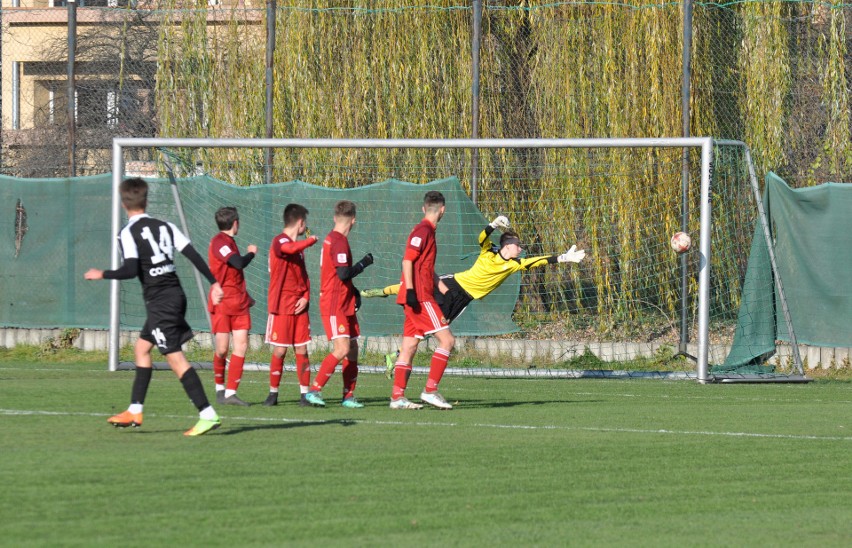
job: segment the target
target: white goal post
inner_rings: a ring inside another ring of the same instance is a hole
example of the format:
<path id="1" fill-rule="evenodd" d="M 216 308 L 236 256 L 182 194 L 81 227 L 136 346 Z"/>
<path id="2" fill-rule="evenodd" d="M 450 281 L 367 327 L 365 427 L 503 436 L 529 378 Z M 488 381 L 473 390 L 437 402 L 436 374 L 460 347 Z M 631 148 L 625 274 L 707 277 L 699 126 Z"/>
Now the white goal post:
<path id="1" fill-rule="evenodd" d="M 711 228 L 711 194 L 714 142 L 710 137 L 686 138 L 519 139 L 257 139 L 155 138 L 117 138 L 113 140 L 112 173 L 112 241 L 111 260 L 112 268 L 119 268 L 120 257 L 117 239 L 122 223 L 119 186 L 124 177 L 125 151 L 131 148 L 227 148 L 280 149 L 495 149 L 589 149 L 648 148 L 697 149 L 700 153 L 700 169 L 699 208 L 700 222 L 698 267 L 696 377 L 700 383 L 710 382 L 708 345 L 710 298 Z M 110 286 L 110 324 L 109 369 L 116 370 L 119 362 L 120 308 L 119 282 L 113 279 Z M 753 169 L 749 165 L 752 187 L 760 200 Z M 726 141 L 725 145 L 747 147 L 740 142 Z"/>

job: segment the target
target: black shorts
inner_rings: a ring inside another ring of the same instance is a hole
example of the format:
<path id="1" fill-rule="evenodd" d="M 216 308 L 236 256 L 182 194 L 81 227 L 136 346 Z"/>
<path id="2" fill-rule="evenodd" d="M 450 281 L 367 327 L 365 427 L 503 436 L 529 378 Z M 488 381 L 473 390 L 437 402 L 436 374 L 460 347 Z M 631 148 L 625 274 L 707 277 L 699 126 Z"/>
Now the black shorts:
<path id="1" fill-rule="evenodd" d="M 140 334 L 140 338 L 155 345 L 163 355 L 180 351 L 183 344 L 193 338 L 193 332 L 185 318 L 187 304 L 186 297 L 181 288 L 171 288 L 166 290 L 162 290 L 152 299 L 146 301 L 147 318 Z"/>
<path id="2" fill-rule="evenodd" d="M 454 274 L 448 274 L 440 277 L 441 281 L 446 285 L 448 289 L 447 293 L 442 294 L 436 285 L 434 296 L 443 313 L 444 318 L 450 323 L 462 313 L 473 299 L 458 283 L 454 278 Z"/>

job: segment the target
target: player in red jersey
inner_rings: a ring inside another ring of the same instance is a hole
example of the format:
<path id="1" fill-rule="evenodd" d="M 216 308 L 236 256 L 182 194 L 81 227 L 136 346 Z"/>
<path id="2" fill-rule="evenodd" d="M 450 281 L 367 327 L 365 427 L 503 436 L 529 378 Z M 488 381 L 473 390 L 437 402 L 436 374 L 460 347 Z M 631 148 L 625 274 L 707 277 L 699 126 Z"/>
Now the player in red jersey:
<path id="1" fill-rule="evenodd" d="M 242 377 L 246 352 L 248 347 L 248 334 L 251 327 L 250 307 L 255 303 L 247 291 L 243 270 L 251 263 L 257 252 L 257 245 L 247 245 L 247 255 L 241 255 L 234 238 L 239 233 L 239 216 L 236 207 L 228 206 L 216 210 L 215 218 L 219 231 L 211 240 L 208 250 L 208 263 L 213 274 L 224 290 L 223 300 L 217 306 L 208 298 L 208 310 L 211 315 L 212 332 L 215 338 L 213 366 L 217 403 L 245 406 L 251 405 L 236 395 Z M 227 385 L 225 379 L 227 356 L 233 334 L 233 348 L 228 366 Z"/>
<path id="2" fill-rule="evenodd" d="M 294 348 L 297 377 L 300 387 L 300 405 L 310 405 L 305 398 L 310 382 L 310 365 L 307 349 L 311 337 L 308 310 L 310 295 L 310 284 L 304 260 L 304 250 L 316 243 L 318 239 L 315 235 L 299 241 L 298 236 L 306 234 L 308 210 L 300 204 L 288 204 L 283 210 L 284 231 L 272 240 L 269 255 L 270 281 L 268 291 L 268 317 L 265 342 L 273 346 L 270 367 L 270 392 L 263 405 L 268 406 L 277 405 L 284 360 L 288 346 Z"/>
<path id="3" fill-rule="evenodd" d="M 342 406 L 349 408 L 360 408 L 364 406 L 353 397 L 358 373 L 357 365 L 359 328 L 356 311 L 360 304 L 360 294 L 351 281 L 374 261 L 370 252 L 357 263 L 352 264 L 352 255 L 348 240 L 348 236 L 356 221 L 356 206 L 352 201 L 342 200 L 335 205 L 333 230 L 327 235 L 323 243 L 320 271 L 321 275 L 320 312 L 327 337 L 333 343 L 333 349 L 323 361 L 306 398 L 312 405 L 325 406 L 320 392 L 342 360 L 343 390 Z"/>
<path id="4" fill-rule="evenodd" d="M 412 369 L 412 362 L 420 341 L 428 335 L 434 335 L 439 344 L 431 359 L 430 370 L 425 388 L 420 397 L 421 401 L 440 409 L 453 409 L 451 405 L 438 393 L 438 385 L 446 368 L 455 340 L 448 323 L 434 297 L 435 277 L 435 261 L 437 253 L 436 228 L 445 212 L 445 198 L 440 192 L 430 191 L 425 194 L 423 206 L 424 218 L 410 233 L 402 263 L 401 287 L 396 302 L 403 306 L 405 315 L 402 346 L 394 368 L 394 384 L 390 405 L 391 409 L 419 409 L 424 406 L 409 401 L 405 396 L 405 391 Z"/>

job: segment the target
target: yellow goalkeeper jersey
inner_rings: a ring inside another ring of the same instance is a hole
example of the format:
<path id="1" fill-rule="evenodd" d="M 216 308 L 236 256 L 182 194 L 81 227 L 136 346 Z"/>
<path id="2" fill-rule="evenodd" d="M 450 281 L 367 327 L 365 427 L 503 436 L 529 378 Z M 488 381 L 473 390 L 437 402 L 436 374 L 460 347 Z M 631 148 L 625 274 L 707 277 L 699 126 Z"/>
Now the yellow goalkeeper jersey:
<path id="1" fill-rule="evenodd" d="M 504 259 L 499 253 L 492 250 L 492 245 L 487 233 L 484 229 L 479 236 L 479 243 L 481 248 L 479 257 L 470 269 L 455 274 L 454 278 L 467 293 L 476 300 L 485 296 L 502 284 L 508 276 L 516 272 L 547 264 L 551 255 L 520 259 Z"/>

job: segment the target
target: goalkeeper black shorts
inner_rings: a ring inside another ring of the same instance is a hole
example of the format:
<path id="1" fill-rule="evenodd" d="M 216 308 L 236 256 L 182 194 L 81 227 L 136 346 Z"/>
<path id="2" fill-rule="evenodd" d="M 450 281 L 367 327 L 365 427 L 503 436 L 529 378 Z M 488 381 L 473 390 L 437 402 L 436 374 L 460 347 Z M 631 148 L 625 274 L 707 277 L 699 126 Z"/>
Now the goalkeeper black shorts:
<path id="1" fill-rule="evenodd" d="M 448 274 L 440 277 L 448 289 L 447 293 L 442 294 L 436 285 L 434 296 L 443 313 L 445 319 L 450 323 L 458 317 L 466 308 L 473 299 L 473 297 L 465 291 L 455 279 L 453 274 Z"/>

